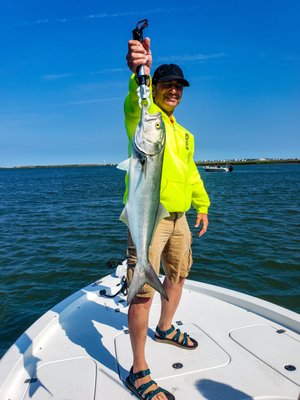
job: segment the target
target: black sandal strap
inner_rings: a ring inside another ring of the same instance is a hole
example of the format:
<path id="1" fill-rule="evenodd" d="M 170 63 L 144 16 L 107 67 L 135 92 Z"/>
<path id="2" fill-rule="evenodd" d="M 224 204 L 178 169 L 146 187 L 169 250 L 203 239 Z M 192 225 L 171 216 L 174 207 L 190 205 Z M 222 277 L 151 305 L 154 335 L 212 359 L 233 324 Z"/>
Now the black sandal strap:
<path id="1" fill-rule="evenodd" d="M 189 336 L 187 333 L 184 333 L 184 336 L 181 342 L 182 345 L 187 346 L 188 346 L 188 342 Z"/>
<path id="2" fill-rule="evenodd" d="M 144 377 L 148 375 L 150 375 L 150 370 L 148 369 L 140 371 L 136 373 L 133 372 L 133 366 L 130 371 L 129 378 L 130 383 L 134 385 L 134 384 L 136 380 Z"/>
<path id="3" fill-rule="evenodd" d="M 172 340 L 177 341 L 175 342 L 179 343 L 179 341 L 181 333 L 180 329 L 178 329 L 177 328 L 176 333 L 172 338 Z"/>
<path id="4" fill-rule="evenodd" d="M 150 380 L 150 381 L 144 384 L 143 384 L 136 388 L 137 392 L 141 395 L 143 395 L 146 390 L 151 386 L 154 384 L 156 384 L 156 382 L 152 380 Z"/>
<path id="5" fill-rule="evenodd" d="M 172 325 L 171 328 L 165 331 L 161 330 L 157 325 L 156 330 L 156 331 L 159 335 L 160 336 L 163 338 L 164 338 L 168 335 L 172 333 L 175 329 L 174 325 Z"/>
<path id="6" fill-rule="evenodd" d="M 161 388 L 159 387 L 155 390 L 153 390 L 149 392 L 146 394 L 145 395 L 145 400 L 150 400 L 159 393 L 167 393 Z"/>
<path id="7" fill-rule="evenodd" d="M 150 381 L 143 384 L 136 388 L 134 384 L 137 379 L 141 378 L 150 374 L 150 370 L 148 369 L 134 373 L 133 371 L 133 367 L 131 367 L 129 375 L 126 379 L 126 384 L 129 390 L 137 396 L 137 397 L 142 398 L 145 400 L 151 400 L 159 393 L 164 393 L 168 400 L 175 400 L 175 398 L 171 393 L 164 389 L 160 387 L 158 387 L 154 390 L 150 390 L 149 392 L 145 393 L 146 390 L 150 388 L 153 384 L 157 385 L 155 381 L 151 380 Z"/>
<path id="8" fill-rule="evenodd" d="M 165 331 L 162 331 L 157 325 L 156 331 L 160 338 L 165 340 L 172 341 L 181 345 L 186 348 L 196 348 L 199 344 L 187 334 L 185 331 L 183 334 L 179 328 L 178 328 L 173 336 L 169 338 L 166 338 L 166 336 L 175 331 L 175 327 L 172 325 L 170 329 Z M 190 346 L 189 347 L 188 342 L 189 338 L 192 342 L 194 344 Z M 183 335 L 183 336 L 181 340 L 180 339 L 182 333 Z"/>

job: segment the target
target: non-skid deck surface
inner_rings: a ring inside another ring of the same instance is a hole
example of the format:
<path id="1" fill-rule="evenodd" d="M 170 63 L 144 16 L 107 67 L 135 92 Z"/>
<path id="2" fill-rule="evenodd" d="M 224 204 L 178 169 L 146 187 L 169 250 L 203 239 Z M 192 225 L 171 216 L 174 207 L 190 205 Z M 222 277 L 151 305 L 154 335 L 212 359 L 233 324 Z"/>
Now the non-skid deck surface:
<path id="1" fill-rule="evenodd" d="M 225 400 L 296 400 L 300 392 L 299 379 L 300 364 L 299 335 L 278 322 L 271 321 L 248 310 L 229 303 L 207 292 L 205 285 L 189 281 L 174 320 L 175 325 L 195 338 L 199 344 L 197 349 L 188 351 L 177 347 L 155 342 L 153 336 L 160 311 L 159 296 L 155 296 L 151 312 L 146 352 L 153 379 L 175 395 L 176 400 L 190 399 Z M 78 292 L 47 313 L 28 330 L 23 335 L 3 358 L 0 367 L 0 400 L 100 400 L 134 399 L 123 384 L 132 363 L 130 341 L 127 329 L 127 305 L 123 296 L 107 299 L 99 296 L 99 290 L 104 287 L 115 286 L 119 281 L 118 277 L 111 276 Z"/>

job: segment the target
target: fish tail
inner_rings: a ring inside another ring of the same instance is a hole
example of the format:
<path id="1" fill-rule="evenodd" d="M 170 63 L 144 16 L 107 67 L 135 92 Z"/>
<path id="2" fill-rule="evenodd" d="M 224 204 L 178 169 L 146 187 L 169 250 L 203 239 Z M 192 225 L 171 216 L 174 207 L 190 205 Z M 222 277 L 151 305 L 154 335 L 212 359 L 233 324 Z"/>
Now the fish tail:
<path id="1" fill-rule="evenodd" d="M 169 300 L 167 293 L 164 288 L 153 267 L 149 262 L 146 267 L 141 274 L 139 267 L 135 269 L 132 280 L 129 287 L 127 301 L 128 305 L 138 293 L 145 283 L 149 285 L 159 292 L 166 300 Z"/>
<path id="2" fill-rule="evenodd" d="M 148 263 L 146 273 L 145 272 L 146 278 L 146 283 L 148 284 L 156 290 L 167 300 L 169 300 L 167 293 L 162 284 L 155 271 L 153 267 L 150 263 Z"/>

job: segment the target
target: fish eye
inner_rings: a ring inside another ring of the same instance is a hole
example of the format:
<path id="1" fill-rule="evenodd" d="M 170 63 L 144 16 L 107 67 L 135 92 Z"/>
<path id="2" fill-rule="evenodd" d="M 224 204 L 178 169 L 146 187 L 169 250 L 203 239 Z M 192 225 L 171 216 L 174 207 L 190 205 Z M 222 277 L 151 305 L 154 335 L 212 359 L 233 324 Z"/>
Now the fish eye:
<path id="1" fill-rule="evenodd" d="M 155 125 L 155 126 L 158 130 L 161 126 L 159 122 L 158 121 Z"/>

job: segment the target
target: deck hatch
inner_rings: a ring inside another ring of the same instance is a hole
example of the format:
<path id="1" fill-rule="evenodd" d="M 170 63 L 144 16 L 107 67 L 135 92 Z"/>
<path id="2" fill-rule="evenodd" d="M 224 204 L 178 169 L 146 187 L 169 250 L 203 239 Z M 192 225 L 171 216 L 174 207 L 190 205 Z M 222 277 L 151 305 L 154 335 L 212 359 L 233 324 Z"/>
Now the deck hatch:
<path id="1" fill-rule="evenodd" d="M 89 400 L 94 400 L 95 393 L 96 371 L 96 363 L 92 360 L 84 357 L 82 358 L 69 359 L 56 362 L 52 362 L 41 365 L 37 370 L 36 375 L 30 382 L 28 389 L 23 399 L 24 400 L 47 400 L 51 398 L 56 399 Z"/>
<path id="2" fill-rule="evenodd" d="M 256 325 L 235 329 L 230 332 L 230 337 L 237 343 L 249 352 L 266 364 L 293 382 L 300 386 L 300 342 L 289 334 L 287 330 L 279 330 L 271 326 L 265 325 Z"/>
<path id="3" fill-rule="evenodd" d="M 146 347 L 146 355 L 149 365 L 151 365 L 152 379 L 160 379 L 173 377 L 221 367 L 227 365 L 230 361 L 229 355 L 214 341 L 202 330 L 196 325 L 192 323 L 183 323 L 179 326 L 182 332 L 186 332 L 198 341 L 199 345 L 197 349 L 193 350 L 183 350 L 175 346 L 159 343 L 153 340 L 155 328 L 149 329 Z M 121 380 L 125 380 L 131 367 L 132 360 L 132 356 L 130 348 L 130 336 L 122 332 L 115 337 L 115 342 L 116 356 L 119 367 Z M 182 365 L 182 368 L 173 368 L 174 363 L 178 365 Z"/>

